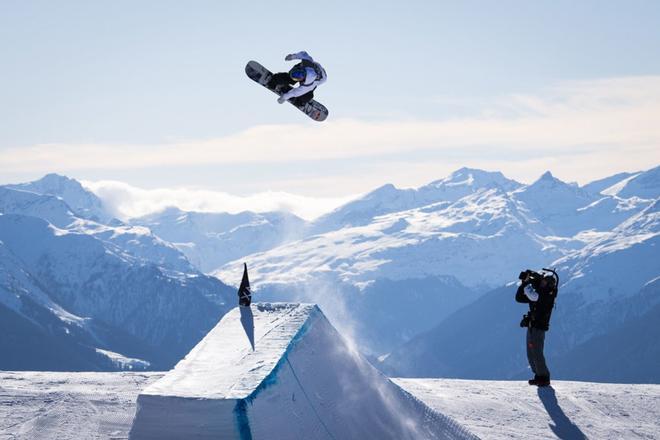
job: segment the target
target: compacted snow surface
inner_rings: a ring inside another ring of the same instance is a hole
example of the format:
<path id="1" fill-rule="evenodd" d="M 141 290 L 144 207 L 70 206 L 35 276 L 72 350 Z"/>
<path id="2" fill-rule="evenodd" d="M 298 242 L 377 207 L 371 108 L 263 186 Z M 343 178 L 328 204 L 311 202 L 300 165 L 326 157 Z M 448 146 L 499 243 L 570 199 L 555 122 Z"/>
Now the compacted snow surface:
<path id="1" fill-rule="evenodd" d="M 582 382 L 554 381 L 551 387 L 545 388 L 532 387 L 521 381 L 481 381 L 446 379 L 402 379 L 392 379 L 399 385 L 434 409 L 453 418 L 480 438 L 489 439 L 595 439 L 660 439 L 660 385 L 624 384 L 611 384 Z"/>
<path id="2" fill-rule="evenodd" d="M 433 408 L 453 418 L 475 435 L 485 439 L 579 439 L 584 437 L 592 439 L 660 439 L 660 385 L 632 385 L 558 381 L 553 383 L 553 389 L 538 390 L 521 382 L 499 381 L 476 381 L 445 379 L 392 379 L 398 384 Z M 127 439 L 135 411 L 135 401 L 140 390 L 162 377 L 164 373 L 100 373 L 0 372 L 0 439 L 56 439 L 60 440 L 97 439 Z"/>
<path id="3" fill-rule="evenodd" d="M 107 373 L 17 372 L 0 372 L 0 440 L 14 439 L 37 440 L 127 439 L 135 412 L 136 398 L 141 389 L 161 377 L 164 373 Z"/>

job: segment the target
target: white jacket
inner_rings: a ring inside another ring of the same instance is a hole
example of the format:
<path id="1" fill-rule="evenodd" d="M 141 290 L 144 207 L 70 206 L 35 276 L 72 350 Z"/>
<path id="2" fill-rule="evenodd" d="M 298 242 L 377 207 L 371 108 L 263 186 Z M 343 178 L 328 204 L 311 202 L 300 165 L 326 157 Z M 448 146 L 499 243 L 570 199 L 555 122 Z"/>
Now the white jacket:
<path id="1" fill-rule="evenodd" d="M 315 64 L 316 69 L 311 67 L 306 67 L 306 74 L 305 81 L 281 96 L 282 99 L 286 100 L 300 96 L 301 96 L 313 90 L 326 81 L 327 77 L 325 70 L 319 63 L 315 62 L 311 56 L 305 51 L 301 51 L 297 53 L 287 55 L 285 59 L 288 60 L 293 60 L 297 59 L 310 61 Z M 320 78 L 317 73 L 317 69 L 320 74 Z"/>

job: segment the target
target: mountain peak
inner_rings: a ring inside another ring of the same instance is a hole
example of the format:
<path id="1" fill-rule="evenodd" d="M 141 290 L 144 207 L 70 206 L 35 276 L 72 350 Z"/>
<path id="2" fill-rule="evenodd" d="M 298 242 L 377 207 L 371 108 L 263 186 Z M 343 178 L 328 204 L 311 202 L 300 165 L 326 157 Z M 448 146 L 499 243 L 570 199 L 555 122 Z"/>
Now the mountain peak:
<path id="1" fill-rule="evenodd" d="M 461 167 L 450 174 L 450 176 L 459 176 L 467 174 L 486 175 L 501 175 L 501 173 L 499 172 L 492 172 L 476 168 L 465 167 Z"/>
<path id="2" fill-rule="evenodd" d="M 32 192 L 37 194 L 54 196 L 62 199 L 72 208 L 77 215 L 105 223 L 109 222 L 113 217 L 104 209 L 102 201 L 92 192 L 84 188 L 80 182 L 72 178 L 62 175 L 54 173 L 49 173 L 40 179 L 30 182 L 12 185 L 5 185 L 9 188 Z"/>
<path id="3" fill-rule="evenodd" d="M 535 181 L 531 184 L 525 188 L 531 188 L 568 187 L 575 188 L 577 185 L 572 185 L 565 182 L 554 176 L 550 171 L 546 171 Z"/>
<path id="4" fill-rule="evenodd" d="M 369 193 L 368 193 L 367 197 L 371 197 L 375 195 L 392 194 L 393 194 L 400 190 L 393 185 L 394 184 L 388 183 L 377 188 Z"/>
<path id="5" fill-rule="evenodd" d="M 441 188 L 446 189 L 471 188 L 474 190 L 481 188 L 500 188 L 506 191 L 511 191 L 523 186 L 515 181 L 507 178 L 499 171 L 492 172 L 474 168 L 462 167 L 444 178 L 433 182 L 419 189 Z"/>
<path id="6" fill-rule="evenodd" d="M 34 182 L 73 182 L 74 182 L 79 185 L 78 181 L 67 176 L 58 174 L 56 173 L 49 173 L 45 175 L 40 179 Z"/>
<path id="7" fill-rule="evenodd" d="M 63 191 L 85 191 L 81 184 L 76 180 L 63 175 L 54 173 L 50 173 L 45 175 L 40 179 L 25 183 L 6 185 L 8 187 L 33 192 L 44 195 L 49 195 L 62 196 Z"/>
<path id="8" fill-rule="evenodd" d="M 549 170 L 542 174 L 538 180 L 559 180 L 555 178 Z"/>

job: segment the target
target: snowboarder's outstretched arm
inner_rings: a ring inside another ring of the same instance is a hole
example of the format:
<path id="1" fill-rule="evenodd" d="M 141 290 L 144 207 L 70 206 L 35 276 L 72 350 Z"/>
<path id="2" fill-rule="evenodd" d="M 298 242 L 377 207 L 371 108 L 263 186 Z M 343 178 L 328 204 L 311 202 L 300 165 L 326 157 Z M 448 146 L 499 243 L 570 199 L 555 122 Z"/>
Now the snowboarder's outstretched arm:
<path id="1" fill-rule="evenodd" d="M 303 60 L 307 60 L 311 62 L 314 62 L 313 58 L 305 51 L 300 51 L 300 52 L 289 54 L 285 57 L 285 61 L 289 61 L 297 59 Z"/>

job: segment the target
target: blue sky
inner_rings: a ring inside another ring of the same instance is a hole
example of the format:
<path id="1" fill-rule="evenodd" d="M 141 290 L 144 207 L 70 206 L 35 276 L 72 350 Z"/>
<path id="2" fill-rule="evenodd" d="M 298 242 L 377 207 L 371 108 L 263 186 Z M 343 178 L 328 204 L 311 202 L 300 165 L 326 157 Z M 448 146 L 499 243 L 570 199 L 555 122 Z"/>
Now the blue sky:
<path id="1" fill-rule="evenodd" d="M 313 197 L 340 197 L 365 191 L 386 182 L 413 187 L 434 180 L 463 165 L 500 170 L 512 178 L 530 182 L 548 168 L 562 179 L 584 182 L 618 171 L 644 169 L 660 163 L 660 134 L 652 122 L 660 117 L 660 3 L 655 1 L 490 1 L 328 2 L 296 3 L 195 1 L 112 1 L 2 1 L 0 11 L 0 183 L 33 179 L 51 170 L 89 181 L 116 180 L 141 188 L 193 187 L 242 195 L 281 190 Z M 284 54 L 305 49 L 326 67 L 330 79 L 315 94 L 330 110 L 330 119 L 321 125 L 307 119 L 289 105 L 277 105 L 276 97 L 247 79 L 242 68 L 252 58 L 277 71 L 288 67 Z"/>

